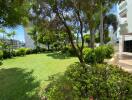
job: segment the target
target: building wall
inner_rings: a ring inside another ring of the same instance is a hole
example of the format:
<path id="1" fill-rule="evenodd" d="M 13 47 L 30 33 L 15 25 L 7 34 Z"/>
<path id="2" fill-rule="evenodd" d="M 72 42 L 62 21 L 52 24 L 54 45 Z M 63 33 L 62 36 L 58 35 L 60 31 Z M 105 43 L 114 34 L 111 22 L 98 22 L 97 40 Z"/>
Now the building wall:
<path id="1" fill-rule="evenodd" d="M 119 18 L 120 16 L 119 20 L 120 18 L 119 24 L 120 22 L 120 31 L 119 46 L 119 51 L 122 56 L 123 51 L 124 52 L 132 52 L 132 44 L 131 46 L 132 42 L 131 44 L 132 40 L 132 34 L 131 36 L 132 30 L 132 0 L 123 0 L 119 5 Z"/>
<path id="2" fill-rule="evenodd" d="M 128 33 L 132 33 L 132 0 L 127 0 L 127 10 L 128 8 L 127 14 L 128 26 Z"/>
<path id="3" fill-rule="evenodd" d="M 25 34 L 24 32 L 25 42 L 25 47 L 27 48 L 31 48 L 31 49 L 35 48 L 34 43 L 34 42 L 31 38 L 27 33 L 28 33 L 28 29 L 30 28 L 27 28 L 29 27 L 25 28 Z"/>

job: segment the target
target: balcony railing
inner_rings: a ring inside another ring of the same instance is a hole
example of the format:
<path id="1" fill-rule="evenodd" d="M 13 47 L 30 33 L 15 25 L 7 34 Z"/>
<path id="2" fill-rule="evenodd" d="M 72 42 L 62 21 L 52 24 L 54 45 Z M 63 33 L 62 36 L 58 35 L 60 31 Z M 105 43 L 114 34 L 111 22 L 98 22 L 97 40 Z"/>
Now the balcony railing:
<path id="1" fill-rule="evenodd" d="M 119 5 L 119 10 L 122 10 L 127 7 L 127 1 L 123 0 L 125 1 L 122 1 Z"/>
<path id="2" fill-rule="evenodd" d="M 123 1 L 119 4 L 119 12 L 120 16 L 126 16 L 127 12 L 127 2 L 125 0 Z"/>

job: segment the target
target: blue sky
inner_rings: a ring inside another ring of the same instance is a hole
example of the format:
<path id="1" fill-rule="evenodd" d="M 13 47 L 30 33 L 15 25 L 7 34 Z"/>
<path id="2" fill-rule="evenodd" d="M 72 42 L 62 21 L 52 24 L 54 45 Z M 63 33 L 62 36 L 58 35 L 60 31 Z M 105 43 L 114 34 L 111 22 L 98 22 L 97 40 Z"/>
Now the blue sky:
<path id="1" fill-rule="evenodd" d="M 14 38 L 17 40 L 23 41 L 24 42 L 25 41 L 24 36 L 24 28 L 22 26 L 18 26 L 14 28 L 5 28 L 5 31 L 8 33 L 14 31 L 16 32 L 16 34 Z"/>

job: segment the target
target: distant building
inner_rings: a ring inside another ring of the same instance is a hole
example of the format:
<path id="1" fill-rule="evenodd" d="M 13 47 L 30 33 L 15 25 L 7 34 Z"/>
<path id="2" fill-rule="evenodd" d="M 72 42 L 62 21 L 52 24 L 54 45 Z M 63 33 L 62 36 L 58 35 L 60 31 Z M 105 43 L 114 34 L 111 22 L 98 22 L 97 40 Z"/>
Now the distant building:
<path id="1" fill-rule="evenodd" d="M 120 31 L 119 46 L 119 50 L 120 54 L 125 53 L 132 53 L 132 0 L 122 0 L 120 4 L 119 5 L 119 9 L 120 23 Z"/>
<path id="2" fill-rule="evenodd" d="M 25 47 L 25 43 L 21 41 L 17 40 L 8 39 L 4 39 L 0 38 L 0 41 L 4 43 L 4 44 L 8 46 L 11 45 L 13 48 L 14 49 Z"/>

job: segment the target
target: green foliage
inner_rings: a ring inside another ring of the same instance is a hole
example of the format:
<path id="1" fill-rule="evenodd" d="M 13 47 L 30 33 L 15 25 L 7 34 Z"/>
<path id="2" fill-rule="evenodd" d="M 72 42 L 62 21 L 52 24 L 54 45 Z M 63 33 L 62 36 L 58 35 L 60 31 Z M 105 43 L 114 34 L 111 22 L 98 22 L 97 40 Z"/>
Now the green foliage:
<path id="1" fill-rule="evenodd" d="M 94 49 L 94 50 L 87 48 L 88 49 L 84 49 L 84 59 L 86 63 L 92 64 L 99 63 L 103 63 L 104 61 L 104 59 L 108 59 L 112 58 L 112 54 L 114 54 L 114 50 L 113 46 L 109 45 L 103 45 L 105 46 L 100 46 Z"/>
<path id="2" fill-rule="evenodd" d="M 0 50 L 0 60 L 2 60 L 3 56 L 3 52 L 4 51 Z"/>
<path id="3" fill-rule="evenodd" d="M 91 64 L 96 63 L 96 56 L 94 50 L 93 50 L 90 48 L 84 48 L 83 52 L 84 54 L 84 59 L 86 63 L 90 63 Z"/>
<path id="4" fill-rule="evenodd" d="M 19 24 L 25 23 L 27 22 L 27 18 L 29 13 L 28 13 L 30 6 L 31 3 L 29 1 L 25 0 L 0 0 L 0 26 L 15 26 Z"/>
<path id="5" fill-rule="evenodd" d="M 61 50 L 62 48 L 62 44 L 59 42 L 54 42 L 53 45 L 53 49 L 57 51 L 57 50 Z"/>
<path id="6" fill-rule="evenodd" d="M 26 54 L 26 48 L 18 48 L 20 49 L 16 50 L 16 56 L 25 56 Z"/>
<path id="7" fill-rule="evenodd" d="M 89 46 L 90 40 L 90 36 L 91 35 L 87 34 L 83 36 L 86 43 L 88 43 Z"/>
<path id="8" fill-rule="evenodd" d="M 71 46 L 66 46 L 62 49 L 62 53 L 65 53 L 70 56 L 76 56 L 76 52 L 75 51 Z"/>
<path id="9" fill-rule="evenodd" d="M 3 52 L 4 51 L 0 50 L 0 65 L 2 65 L 2 61 L 1 61 L 3 58 Z"/>
<path id="10" fill-rule="evenodd" d="M 83 100 L 88 99 L 91 97 L 92 97 L 96 100 L 96 99 L 101 100 L 124 100 L 124 99 L 128 100 L 132 98 L 132 94 L 131 96 L 132 90 L 132 74 L 127 73 L 122 70 L 117 66 L 104 64 L 91 65 L 91 66 L 86 65 L 82 65 L 78 63 L 71 65 L 66 71 L 64 75 L 59 75 L 58 78 L 55 74 L 54 76 L 50 77 L 51 82 L 46 89 L 46 95 L 48 100 Z"/>
<path id="11" fill-rule="evenodd" d="M 10 52 L 7 50 L 3 50 L 3 59 L 12 58 L 12 56 L 11 52 Z"/>
<path id="12" fill-rule="evenodd" d="M 32 49 L 28 48 L 25 48 L 26 55 L 27 54 L 31 54 L 32 53 Z"/>
<path id="13" fill-rule="evenodd" d="M 43 53 L 47 51 L 47 49 L 45 48 L 40 48 L 40 52 Z"/>
<path id="14" fill-rule="evenodd" d="M 108 27 L 111 25 L 112 26 L 114 31 L 116 31 L 118 27 L 118 20 L 116 15 L 114 14 L 109 14 L 105 16 L 104 19 L 104 24 L 105 24 L 107 29 L 105 30 L 108 30 Z"/>
<path id="15" fill-rule="evenodd" d="M 112 45 L 106 45 L 105 47 L 104 45 L 105 51 L 105 56 L 107 59 L 112 58 L 112 54 L 114 54 L 114 49 Z"/>

